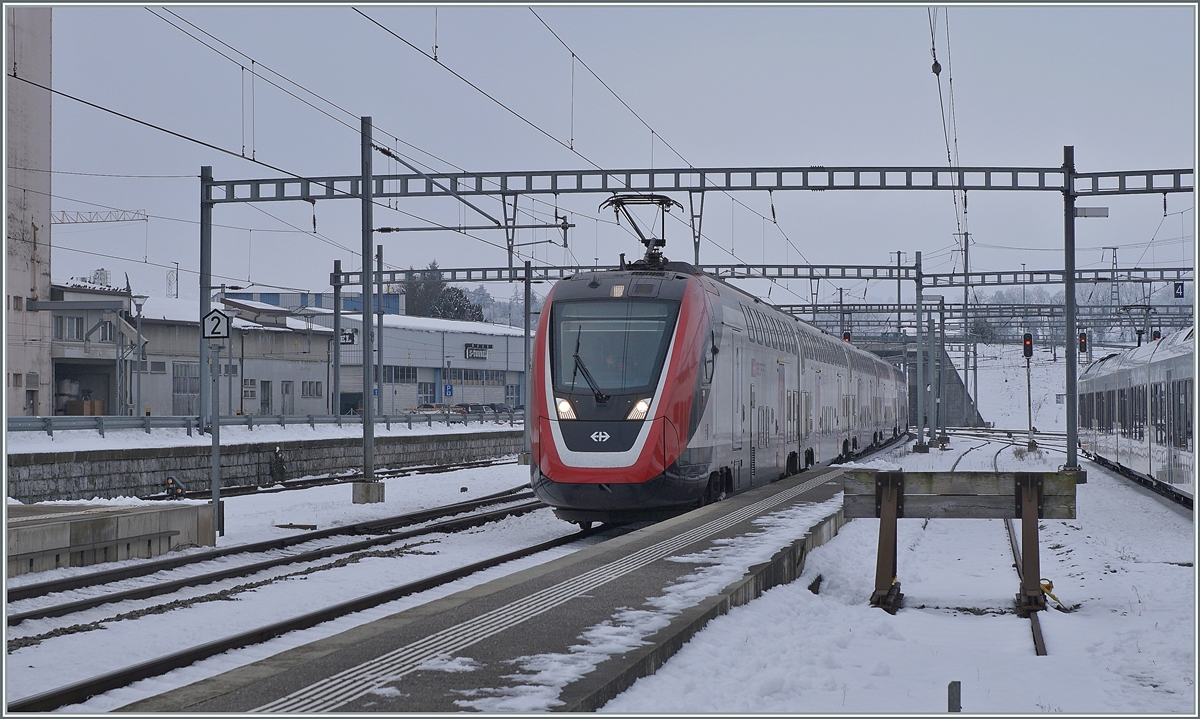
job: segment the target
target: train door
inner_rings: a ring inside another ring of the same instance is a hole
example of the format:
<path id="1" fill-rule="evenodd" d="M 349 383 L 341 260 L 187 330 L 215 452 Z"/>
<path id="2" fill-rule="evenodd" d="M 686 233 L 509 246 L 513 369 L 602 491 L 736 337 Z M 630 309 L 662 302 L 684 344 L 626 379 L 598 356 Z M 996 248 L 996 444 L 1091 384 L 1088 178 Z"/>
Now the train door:
<path id="1" fill-rule="evenodd" d="M 743 401 L 743 387 L 745 383 L 745 377 L 743 373 L 743 367 L 740 338 L 740 332 L 734 329 L 733 337 L 734 351 L 734 380 L 732 384 L 732 437 L 733 451 L 741 450 L 743 446 L 746 416 L 745 407 Z"/>
<path id="2" fill-rule="evenodd" d="M 747 414 L 749 421 L 748 431 L 751 438 L 749 455 L 750 465 L 750 483 L 753 484 L 756 471 L 756 452 L 758 441 L 758 436 L 756 430 L 761 431 L 762 422 L 755 422 L 755 413 L 757 409 L 755 386 L 754 382 L 750 382 L 749 387 L 749 410 Z"/>
<path id="3" fill-rule="evenodd" d="M 1166 482 L 1174 485 L 1174 474 L 1173 461 L 1175 449 L 1174 445 L 1175 431 L 1175 408 L 1176 394 L 1174 384 L 1172 380 L 1173 371 L 1168 369 L 1165 374 L 1164 390 L 1166 391 L 1166 411 L 1164 411 L 1166 428 L 1165 436 L 1165 458 Z"/>

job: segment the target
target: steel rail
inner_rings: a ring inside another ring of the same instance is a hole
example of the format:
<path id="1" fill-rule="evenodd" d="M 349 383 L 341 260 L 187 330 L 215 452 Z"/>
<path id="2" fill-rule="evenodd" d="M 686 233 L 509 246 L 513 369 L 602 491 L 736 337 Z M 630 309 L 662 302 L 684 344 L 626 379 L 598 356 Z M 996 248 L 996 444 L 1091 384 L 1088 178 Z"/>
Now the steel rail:
<path id="1" fill-rule="evenodd" d="M 461 531 L 493 521 L 523 514 L 546 507 L 540 500 L 533 500 L 516 506 L 444 521 L 407 531 L 387 534 L 383 536 L 272 559 L 228 569 L 85 599 L 7 616 L 7 626 L 14 626 L 26 620 L 64 616 L 98 606 L 129 600 L 144 599 L 173 593 L 185 588 L 208 584 L 226 579 L 247 576 L 279 566 L 302 563 L 350 553 L 415 537 L 445 531 Z"/>
<path id="2" fill-rule="evenodd" d="M 180 668 L 227 651 L 265 642 L 286 633 L 309 628 L 336 618 L 368 609 L 416 593 L 431 589 L 498 565 L 571 543 L 598 532 L 599 528 L 582 531 L 455 569 L 256 629 L 194 647 L 72 684 L 7 703 L 7 712 L 43 712 L 86 701 L 93 696 Z"/>
<path id="3" fill-rule="evenodd" d="M 257 485 L 240 485 L 220 488 L 223 497 L 284 492 L 299 489 L 340 484 L 360 480 L 363 472 L 359 469 L 340 475 L 327 474 L 318 477 L 290 480 L 264 487 Z M 423 466 L 377 470 L 373 473 L 379 478 L 395 478 L 413 475 L 442 473 L 467 469 L 516 464 L 515 458 L 508 460 L 484 460 L 445 465 Z M 210 489 L 185 491 L 182 497 L 190 499 L 207 499 L 211 497 Z M 165 494 L 153 494 L 143 498 L 149 500 L 166 500 L 173 499 Z"/>
<path id="4" fill-rule="evenodd" d="M 1007 530 L 1015 566 L 1020 581 L 1024 582 L 1021 556 L 1012 519 L 1004 519 Z M 1036 656 L 1048 656 L 1038 617 L 1037 611 L 1030 611 L 1029 616 Z M 1028 518 L 1021 521 L 1030 521 Z"/>
<path id="5" fill-rule="evenodd" d="M 259 553 L 275 549 L 284 549 L 307 542 L 332 536 L 382 531 L 380 527 L 392 528 L 452 515 L 484 506 L 528 497 L 524 485 L 477 499 L 386 518 L 307 532 L 303 534 L 207 551 L 174 558 L 140 563 L 130 566 L 7 589 L 7 601 L 12 602 L 85 587 L 109 583 L 242 553 Z"/>

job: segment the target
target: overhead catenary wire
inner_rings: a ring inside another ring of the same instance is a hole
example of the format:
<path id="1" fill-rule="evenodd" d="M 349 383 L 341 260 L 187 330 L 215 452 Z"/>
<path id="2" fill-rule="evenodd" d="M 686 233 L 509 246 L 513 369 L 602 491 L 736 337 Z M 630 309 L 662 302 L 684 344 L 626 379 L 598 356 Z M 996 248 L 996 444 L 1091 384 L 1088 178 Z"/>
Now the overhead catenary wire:
<path id="1" fill-rule="evenodd" d="M 296 179 L 305 179 L 303 176 L 257 159 L 243 156 L 237 152 L 213 144 L 97 104 L 67 93 L 9 73 L 8 77 L 21 81 L 54 94 L 175 137 L 239 159 L 259 165 Z M 500 245 L 468 232 L 456 229 L 403 210 L 392 210 L 401 214 L 446 230 L 450 230 L 500 249 L 508 250 L 506 246 Z M 334 187 L 333 192 L 349 197 L 354 197 L 347 191 Z M 387 205 L 373 199 L 372 204 L 387 209 Z"/>
<path id="2" fill-rule="evenodd" d="M 530 10 L 538 20 L 572 56 L 572 94 L 574 90 L 573 74 L 574 62 L 577 58 L 579 63 L 619 102 L 640 122 L 651 132 L 651 168 L 654 163 L 653 158 L 654 142 L 655 138 L 664 145 L 690 168 L 696 167 L 668 142 L 643 118 L 602 78 L 590 67 L 531 6 Z M 783 236 L 787 244 L 798 253 L 805 262 L 809 261 L 778 223 L 772 198 L 771 203 L 772 221 Z M 766 219 L 763 215 L 739 200 L 727 191 L 721 190 L 733 201 L 755 214 Z"/>
<path id="3" fill-rule="evenodd" d="M 442 62 L 437 62 L 438 65 L 475 90 L 541 134 L 578 157 L 596 169 L 604 171 L 601 166 L 551 133 L 517 112 L 494 96 Z M 435 60 L 430 55 L 405 38 L 357 8 L 353 8 L 355 12 L 423 56 L 431 60 Z M 710 238 L 701 233 L 701 237 L 739 261 L 745 263 L 745 261 Z M 681 224 L 686 224 L 682 219 L 671 216 L 674 221 Z M 633 192 L 641 194 L 637 189 L 629 188 Z M 745 204 L 733 198 L 739 204 Z M 798 248 L 792 247 L 800 252 Z"/>
<path id="4" fill-rule="evenodd" d="M 249 61 L 252 73 L 258 76 L 258 68 L 264 69 L 292 86 L 356 120 L 360 116 L 300 84 L 219 38 L 171 10 L 163 7 L 165 12 L 224 47 Z M 360 132 L 360 128 L 338 117 L 267 78 L 262 77 L 270 84 L 290 96 L 344 126 L 356 134 Z M 375 128 L 392 139 L 394 143 L 406 146 L 460 172 L 467 172 L 464 168 L 402 139 L 383 128 Z M 188 30 L 150 10 L 153 15 L 245 70 L 244 63 L 228 55 Z M 438 169 L 394 149 L 396 156 L 411 161 L 425 170 L 436 173 Z M 415 216 L 405 212 L 389 202 L 381 206 L 411 217 Z M 446 226 L 434 223 L 437 229 L 453 229 Z M 462 232 L 467 236 L 477 240 L 482 238 Z M 435 56 L 436 52 L 436 15 L 435 11 Z M 533 197 L 533 202 L 546 204 L 541 200 Z M 497 247 L 496 243 L 484 242 Z"/>

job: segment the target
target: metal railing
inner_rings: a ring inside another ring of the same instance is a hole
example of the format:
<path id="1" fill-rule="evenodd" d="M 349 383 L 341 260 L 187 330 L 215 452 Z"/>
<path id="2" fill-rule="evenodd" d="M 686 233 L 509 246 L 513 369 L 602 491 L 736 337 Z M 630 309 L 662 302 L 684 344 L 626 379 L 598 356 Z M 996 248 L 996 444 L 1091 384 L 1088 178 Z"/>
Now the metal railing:
<path id="1" fill-rule="evenodd" d="M 52 437 L 55 431 L 95 430 L 103 437 L 107 430 L 128 429 L 142 429 L 151 434 L 152 429 L 185 428 L 189 436 L 195 431 L 202 432 L 199 418 L 194 416 L 151 416 L 147 417 L 125 416 L 19 416 L 7 418 L 7 432 L 43 431 Z M 373 418 L 375 425 L 383 425 L 390 430 L 392 424 L 403 425 L 410 429 L 415 426 L 441 424 L 495 423 L 515 426 L 524 423 L 524 412 L 519 411 L 506 413 L 408 413 L 377 416 Z M 310 415 L 226 415 L 219 418 L 219 426 L 247 426 L 252 432 L 255 427 L 308 425 L 315 430 L 317 425 L 362 425 L 361 415 Z"/>

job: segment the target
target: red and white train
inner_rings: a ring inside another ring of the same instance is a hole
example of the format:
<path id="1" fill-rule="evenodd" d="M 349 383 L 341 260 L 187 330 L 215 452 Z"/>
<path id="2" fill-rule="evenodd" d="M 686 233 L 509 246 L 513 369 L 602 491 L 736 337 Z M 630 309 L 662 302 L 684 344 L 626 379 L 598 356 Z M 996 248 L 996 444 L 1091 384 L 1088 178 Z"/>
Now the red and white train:
<path id="1" fill-rule="evenodd" d="M 904 375 L 881 358 L 840 341 L 685 263 L 662 261 L 650 254 L 625 270 L 581 273 L 555 284 L 543 309 L 534 341 L 527 417 L 531 433 L 531 486 L 560 518 L 587 527 L 593 522 L 629 522 L 695 507 L 803 470 L 810 465 L 854 454 L 897 437 L 907 429 L 907 393 Z"/>

